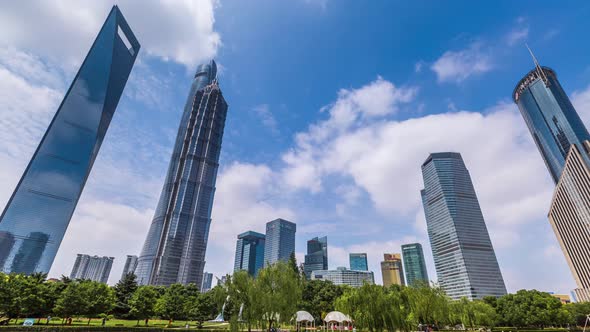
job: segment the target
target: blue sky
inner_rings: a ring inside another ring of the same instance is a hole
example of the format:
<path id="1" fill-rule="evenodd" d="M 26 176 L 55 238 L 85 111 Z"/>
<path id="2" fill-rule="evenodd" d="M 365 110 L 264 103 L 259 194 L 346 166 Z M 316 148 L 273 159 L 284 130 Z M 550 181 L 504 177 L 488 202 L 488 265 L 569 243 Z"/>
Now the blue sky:
<path id="1" fill-rule="evenodd" d="M 471 174 L 509 292 L 529 288 L 566 293 L 576 287 L 546 217 L 553 189 L 549 174 L 510 95 L 516 83 L 533 65 L 523 43 L 528 43 L 543 64 L 554 68 L 584 121 L 590 121 L 590 46 L 584 40 L 590 8 L 588 2 L 444 2 L 300 0 L 286 1 L 202 1 L 142 2 L 120 1 L 119 5 L 143 47 L 50 275 L 69 274 L 77 253 L 116 256 L 110 282 L 117 282 L 126 254 L 138 254 L 144 240 L 163 181 L 177 126 L 196 64 L 214 57 L 220 66 L 220 85 L 230 106 L 225 130 L 206 268 L 218 276 L 232 270 L 236 235 L 247 230 L 263 231 L 266 222 L 280 216 L 298 223 L 297 254 L 302 259 L 306 240 L 316 236 L 328 235 L 330 267 L 348 266 L 348 252 L 367 252 L 378 283 L 382 280 L 377 266 L 384 252 L 399 252 L 402 243 L 419 242 L 424 245 L 431 279 L 435 274 L 419 193 L 422 186 L 420 166 L 430 152 L 461 151 Z M 112 4 L 107 2 L 59 1 L 52 5 L 33 1 L 10 3 L 0 15 L 0 202 L 8 199 Z"/>

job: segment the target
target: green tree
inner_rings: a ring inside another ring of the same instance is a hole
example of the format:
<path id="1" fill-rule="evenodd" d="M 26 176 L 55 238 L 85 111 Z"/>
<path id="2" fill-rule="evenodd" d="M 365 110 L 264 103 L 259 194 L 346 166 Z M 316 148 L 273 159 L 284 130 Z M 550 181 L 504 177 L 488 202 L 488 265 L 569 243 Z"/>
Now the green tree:
<path id="1" fill-rule="evenodd" d="M 186 310 L 188 318 L 197 322 L 197 327 L 202 328 L 205 321 L 213 319 L 217 313 L 216 306 L 210 293 L 204 293 L 199 295 L 194 295 L 189 297 Z"/>
<path id="2" fill-rule="evenodd" d="M 575 303 L 569 303 L 563 306 L 570 314 L 570 324 L 574 324 L 576 326 L 584 326 L 586 323 L 587 315 L 590 314 L 590 302 L 579 302 Z"/>
<path id="3" fill-rule="evenodd" d="M 115 295 L 116 299 L 115 306 L 113 310 L 114 316 L 118 318 L 129 318 L 129 314 L 131 309 L 129 302 L 130 299 L 134 293 L 138 288 L 136 277 L 134 273 L 127 273 L 114 287 Z"/>
<path id="4" fill-rule="evenodd" d="M 283 262 L 278 262 L 260 270 L 256 279 L 256 286 L 258 290 L 258 299 L 256 303 L 259 307 L 259 312 L 263 313 L 263 318 L 268 324 L 268 329 L 272 328 L 273 324 L 280 318 L 288 322 L 291 317 L 293 317 L 297 310 L 297 305 L 301 297 L 301 284 L 298 273 L 291 265 Z"/>
<path id="5" fill-rule="evenodd" d="M 410 303 L 412 317 L 417 323 L 426 324 L 436 324 L 447 323 L 449 319 L 449 306 L 448 308 L 449 299 L 444 291 L 438 286 L 430 286 L 427 282 L 415 284 L 414 286 L 405 288 L 405 291 L 408 295 Z"/>
<path id="6" fill-rule="evenodd" d="M 357 289 L 350 289 L 343 294 L 336 302 L 336 309 L 345 313 L 348 313 L 358 326 L 371 332 L 379 332 L 385 330 L 393 331 L 405 328 L 405 323 L 404 318 L 401 313 L 399 288 L 389 290 L 379 285 L 365 284 Z"/>
<path id="7" fill-rule="evenodd" d="M 183 319 L 187 316 L 185 310 L 187 298 L 186 292 L 184 286 L 180 284 L 171 284 L 166 290 L 156 303 L 156 313 L 160 315 L 163 319 L 176 320 Z"/>
<path id="8" fill-rule="evenodd" d="M 56 302 L 54 309 L 54 312 L 59 316 L 64 318 L 82 315 L 86 313 L 90 304 L 89 301 L 88 295 L 84 289 L 84 287 L 80 281 L 71 281 L 66 287 L 60 295 Z"/>
<path id="9" fill-rule="evenodd" d="M 564 324 L 564 321 L 568 319 L 569 313 L 566 314 L 562 307 L 560 300 L 547 293 L 534 290 L 521 290 L 514 294 L 510 294 L 500 297 L 497 301 L 497 312 L 500 319 L 500 324 L 504 326 L 527 327 L 538 327 L 542 328 L 547 326 Z"/>
<path id="10" fill-rule="evenodd" d="M 158 299 L 159 294 L 158 293 L 153 286 L 141 286 L 134 292 L 129 300 L 130 311 L 130 315 L 134 317 L 138 320 L 136 325 L 139 325 L 139 320 L 146 320 L 146 325 L 148 320 L 155 315 L 155 305 Z"/>
<path id="11" fill-rule="evenodd" d="M 116 299 L 114 291 L 107 285 L 103 283 L 92 281 L 84 281 L 82 283 L 84 295 L 88 297 L 88 305 L 84 314 L 88 319 L 88 326 L 92 318 L 97 318 L 102 315 L 110 313 L 113 308 L 114 308 Z"/>
<path id="12" fill-rule="evenodd" d="M 248 273 L 247 271 L 241 270 L 234 273 L 232 277 L 228 279 L 227 285 L 230 299 L 235 303 L 237 307 L 241 308 L 241 317 L 235 317 L 239 320 L 243 322 L 247 325 L 248 331 L 251 331 L 252 324 L 260 320 L 263 313 L 261 311 L 261 307 L 258 302 L 259 294 L 259 288 L 252 277 Z M 237 312 L 233 315 L 239 315 L 239 308 Z"/>
<path id="13" fill-rule="evenodd" d="M 335 310 L 335 301 L 343 294 L 345 287 L 334 285 L 331 281 L 315 280 L 310 280 L 303 285 L 302 298 L 300 304 L 301 309 L 307 311 L 316 319 L 316 323 L 321 323 L 323 317 L 328 313 Z"/>

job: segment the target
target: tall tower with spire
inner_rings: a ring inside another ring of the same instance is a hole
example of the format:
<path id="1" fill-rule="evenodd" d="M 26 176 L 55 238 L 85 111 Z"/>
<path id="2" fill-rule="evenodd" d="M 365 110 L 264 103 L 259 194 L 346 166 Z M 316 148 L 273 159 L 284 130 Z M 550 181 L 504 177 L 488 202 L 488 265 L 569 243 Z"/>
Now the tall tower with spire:
<path id="1" fill-rule="evenodd" d="M 557 183 L 564 168 L 566 156 L 572 144 L 576 144 L 580 150 L 584 152 L 583 141 L 590 139 L 590 135 L 564 90 L 557 79 L 555 71 L 547 67 L 541 66 L 533 53 L 527 45 L 529 51 L 536 66 L 524 76 L 515 87 L 513 94 L 513 100 L 517 104 L 550 173 L 551 177 Z M 590 164 L 588 157 L 584 154 L 586 161 Z"/>
<path id="2" fill-rule="evenodd" d="M 141 253 L 135 273 L 140 284 L 165 285 L 176 283 L 201 285 L 202 281 L 215 187 L 221 144 L 228 105 L 223 97 L 217 81 L 217 67 L 213 60 L 197 68 L 184 109 L 168 171 L 158 204 Z"/>

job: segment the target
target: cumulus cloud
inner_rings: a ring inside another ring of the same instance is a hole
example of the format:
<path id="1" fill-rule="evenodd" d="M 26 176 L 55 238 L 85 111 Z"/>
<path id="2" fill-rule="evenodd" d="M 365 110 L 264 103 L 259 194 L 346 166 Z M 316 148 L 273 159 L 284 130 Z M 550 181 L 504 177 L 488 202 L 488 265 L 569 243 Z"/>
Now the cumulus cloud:
<path id="1" fill-rule="evenodd" d="M 191 69 L 200 62 L 214 57 L 221 42 L 220 36 L 214 29 L 214 16 L 215 0 L 193 1 L 186 0 L 178 1 L 91 1 L 60 0 L 53 2 L 13 2 L 4 4 L 0 16 L 0 43 L 21 49 L 38 52 L 42 55 L 65 61 L 67 65 L 77 65 L 81 62 L 105 19 L 112 5 L 118 4 L 143 48 L 142 51 L 155 56 L 183 64 Z M 67 43 L 63 43 L 64 36 L 67 36 Z"/>
<path id="2" fill-rule="evenodd" d="M 493 65 L 491 57 L 483 48 L 482 43 L 473 43 L 468 48 L 457 51 L 447 51 L 431 65 L 431 69 L 436 73 L 438 82 L 450 82 L 459 83 L 470 77 L 482 74 L 488 72 L 493 69 Z"/>

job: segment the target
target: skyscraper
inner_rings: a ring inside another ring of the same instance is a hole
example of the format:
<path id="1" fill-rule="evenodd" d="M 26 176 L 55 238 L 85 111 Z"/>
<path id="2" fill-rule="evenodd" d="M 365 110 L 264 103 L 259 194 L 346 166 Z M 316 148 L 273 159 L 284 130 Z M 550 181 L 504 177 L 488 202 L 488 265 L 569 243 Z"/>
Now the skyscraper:
<path id="1" fill-rule="evenodd" d="M 325 236 L 320 238 L 316 237 L 308 241 L 307 242 L 307 255 L 305 255 L 304 270 L 306 276 L 309 280 L 311 277 L 311 273 L 316 270 L 328 270 L 328 260 L 327 237 Z"/>
<path id="2" fill-rule="evenodd" d="M 559 82 L 556 75 L 555 71 L 547 67 L 541 67 L 531 52 L 536 66 L 519 81 L 513 93 L 513 100 L 517 104 L 538 148 L 555 183 L 558 182 L 565 163 L 566 156 L 572 144 L 576 144 L 582 150 L 582 141 L 590 139 L 590 135 Z M 583 156 L 586 162 L 590 162 L 589 156 Z"/>
<path id="3" fill-rule="evenodd" d="M 394 284 L 399 285 L 405 285 L 403 274 L 403 270 L 401 254 L 397 253 L 391 254 L 386 253 L 384 256 L 384 261 L 381 262 L 381 269 L 383 282 L 383 286 L 388 287 Z"/>
<path id="4" fill-rule="evenodd" d="M 584 160 L 583 155 L 587 155 L 590 150 L 590 141 L 583 141 L 583 150 L 573 144 L 566 159 L 565 166 L 555 190 L 548 217 L 578 287 L 574 290 L 577 300 L 583 302 L 590 301 L 590 167 Z"/>
<path id="5" fill-rule="evenodd" d="M 19 182 L 0 218 L 0 249 L 0 257 L 4 257 L 4 264 L 0 268 L 5 272 L 28 273 L 37 272 L 48 273 L 50 269 L 101 145 L 136 58 L 140 46 L 117 6 L 114 6 L 102 27 Z"/>
<path id="6" fill-rule="evenodd" d="M 264 267 L 273 264 L 278 261 L 288 261 L 290 257 L 295 251 L 295 242 L 296 224 L 292 222 L 280 218 L 269 222 L 266 225 L 266 238 L 264 258 Z"/>
<path id="7" fill-rule="evenodd" d="M 193 283 L 200 286 L 202 281 L 215 187 L 220 152 L 225 121 L 228 106 L 223 97 L 217 82 L 217 69 L 215 61 L 211 61 L 198 67 L 185 105 L 167 174 L 157 207 L 138 261 L 136 272 L 139 284 L 167 285 L 178 283 L 184 284 Z"/>
<path id="8" fill-rule="evenodd" d="M 246 270 L 251 276 L 256 276 L 258 272 L 264 265 L 265 235 L 253 231 L 249 231 L 238 235 L 234 264 L 234 272 L 240 270 Z"/>
<path id="9" fill-rule="evenodd" d="M 201 292 L 203 292 L 203 293 L 208 291 L 211 290 L 212 286 L 213 275 L 212 273 L 204 272 L 203 277 L 203 281 L 201 287 Z"/>
<path id="10" fill-rule="evenodd" d="M 137 266 L 138 261 L 138 257 L 135 255 L 127 255 L 126 261 L 123 270 L 121 278 L 122 280 L 127 274 L 132 273 L 134 274 Z"/>
<path id="11" fill-rule="evenodd" d="M 469 173 L 459 153 L 444 152 L 431 154 L 422 165 L 422 171 L 425 188 L 421 192 L 429 236 L 439 283 L 449 296 L 455 300 L 465 296 L 469 299 L 480 299 L 486 296 L 501 296 L 506 294 L 506 289 L 489 235 Z"/>
<path id="12" fill-rule="evenodd" d="M 417 282 L 423 282 L 428 283 L 429 281 L 422 247 L 420 243 L 413 243 L 411 244 L 406 244 L 401 246 L 402 250 L 403 265 L 405 270 L 406 284 L 409 286 L 413 286 Z"/>
<path id="13" fill-rule="evenodd" d="M 107 257 L 91 256 L 84 254 L 78 254 L 71 273 L 70 276 L 71 279 L 85 279 L 105 283 L 107 282 L 112 266 L 115 257 Z"/>
<path id="14" fill-rule="evenodd" d="M 352 270 L 361 271 L 368 271 L 367 253 L 350 253 L 349 256 L 350 269 Z"/>

